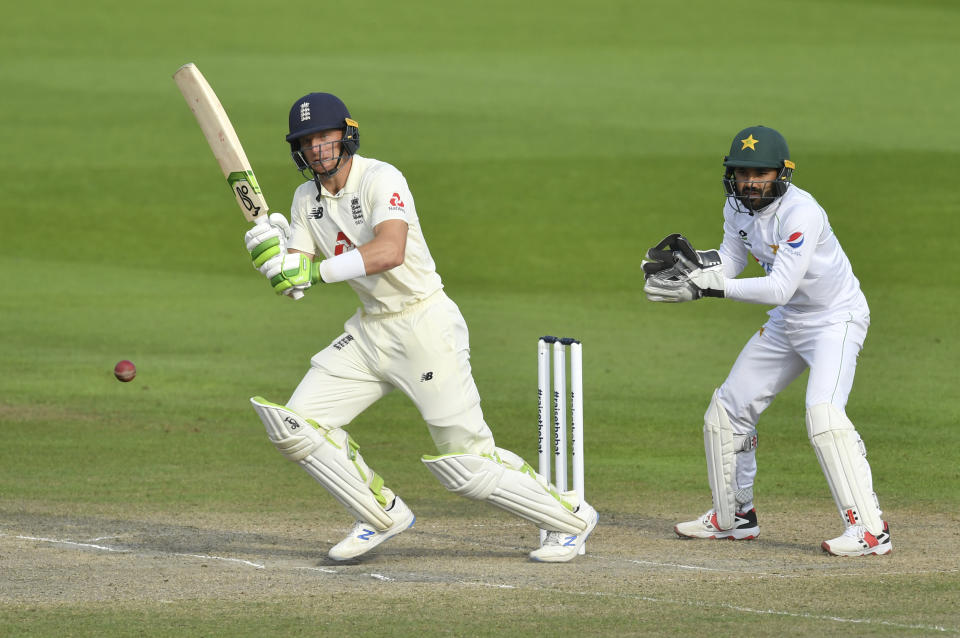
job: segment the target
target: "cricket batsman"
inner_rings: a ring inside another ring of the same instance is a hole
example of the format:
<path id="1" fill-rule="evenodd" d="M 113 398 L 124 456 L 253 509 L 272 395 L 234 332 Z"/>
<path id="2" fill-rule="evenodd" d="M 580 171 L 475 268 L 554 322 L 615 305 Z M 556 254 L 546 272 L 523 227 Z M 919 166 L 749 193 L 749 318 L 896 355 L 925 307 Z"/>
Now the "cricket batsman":
<path id="1" fill-rule="evenodd" d="M 675 525 L 679 537 L 744 540 L 760 535 L 753 488 L 756 473 L 757 421 L 775 397 L 805 370 L 809 369 L 805 403 L 807 432 L 845 526 L 843 534 L 820 544 L 824 551 L 835 556 L 883 555 L 892 551 L 891 533 L 878 504 L 864 443 L 845 412 L 859 354 L 869 327 L 869 308 L 850 263 L 830 225 L 825 211 L 810 194 L 792 184 L 793 165 L 785 139 L 774 129 L 756 125 L 738 132 L 724 161 L 724 237 L 718 250 L 696 251 L 682 235 L 672 234 L 649 250 L 642 265 L 646 280 L 644 291 L 653 302 L 682 302 L 714 297 L 774 306 L 766 323 L 747 342 L 722 385 L 712 395 L 704 419 L 704 443 L 713 507 L 698 519 Z M 762 266 L 767 276 L 736 279 L 752 257 Z"/>
<path id="2" fill-rule="evenodd" d="M 393 165 L 359 155 L 359 127 L 340 98 L 328 93 L 311 93 L 295 101 L 290 111 L 288 141 L 295 165 L 306 180 L 294 193 L 289 222 L 280 214 L 269 215 L 269 224 L 257 224 L 244 238 L 254 264 L 276 292 L 296 298 L 303 292 L 322 295 L 322 287 L 346 281 L 360 299 L 361 307 L 345 324 L 345 331 L 312 357 L 309 369 L 284 406 L 256 396 L 250 400 L 279 453 L 295 462 L 334 496 L 357 521 L 345 538 L 329 550 L 329 558 L 340 561 L 356 558 L 412 526 L 416 518 L 408 506 L 362 458 L 357 444 L 344 428 L 362 411 L 397 387 L 413 401 L 426 423 L 439 454 L 421 459 L 444 487 L 460 495 L 497 506 L 548 531 L 540 547 L 529 553 L 533 561 L 564 562 L 572 560 L 599 520 L 595 509 L 571 492 L 560 493 L 516 454 L 498 447 L 484 418 L 470 366 L 468 328 L 456 304 L 446 295 L 420 225 L 413 198 L 404 176 Z"/>

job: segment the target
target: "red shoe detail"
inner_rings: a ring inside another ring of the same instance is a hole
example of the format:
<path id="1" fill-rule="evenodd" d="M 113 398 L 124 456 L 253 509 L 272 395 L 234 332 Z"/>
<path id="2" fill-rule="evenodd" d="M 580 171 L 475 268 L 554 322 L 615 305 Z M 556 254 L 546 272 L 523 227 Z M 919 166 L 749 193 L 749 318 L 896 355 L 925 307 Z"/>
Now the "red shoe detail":
<path id="1" fill-rule="evenodd" d="M 716 512 L 714 512 L 711 517 L 710 519 L 710 523 L 715 529 L 719 530 L 721 529 L 719 526 Z"/>

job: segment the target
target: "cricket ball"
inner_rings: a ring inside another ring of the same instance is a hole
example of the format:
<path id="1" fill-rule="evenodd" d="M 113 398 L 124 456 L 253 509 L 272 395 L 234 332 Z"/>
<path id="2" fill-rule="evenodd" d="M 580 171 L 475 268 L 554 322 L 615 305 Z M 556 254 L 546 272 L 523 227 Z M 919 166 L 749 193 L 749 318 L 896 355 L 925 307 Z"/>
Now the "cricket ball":
<path id="1" fill-rule="evenodd" d="M 136 367 L 130 360 L 122 360 L 115 365 L 114 370 L 114 374 L 119 381 L 126 382 L 133 380 L 136 375 Z"/>

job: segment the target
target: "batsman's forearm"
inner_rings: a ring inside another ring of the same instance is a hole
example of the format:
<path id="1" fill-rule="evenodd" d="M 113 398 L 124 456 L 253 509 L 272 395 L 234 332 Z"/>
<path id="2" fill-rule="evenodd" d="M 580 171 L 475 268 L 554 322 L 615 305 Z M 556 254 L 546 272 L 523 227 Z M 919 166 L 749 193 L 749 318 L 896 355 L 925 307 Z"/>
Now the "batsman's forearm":
<path id="1" fill-rule="evenodd" d="M 339 255 L 322 261 L 318 266 L 318 272 L 321 279 L 326 283 L 334 283 L 365 276 L 368 274 L 365 269 L 364 260 L 359 250 L 349 250 Z"/>

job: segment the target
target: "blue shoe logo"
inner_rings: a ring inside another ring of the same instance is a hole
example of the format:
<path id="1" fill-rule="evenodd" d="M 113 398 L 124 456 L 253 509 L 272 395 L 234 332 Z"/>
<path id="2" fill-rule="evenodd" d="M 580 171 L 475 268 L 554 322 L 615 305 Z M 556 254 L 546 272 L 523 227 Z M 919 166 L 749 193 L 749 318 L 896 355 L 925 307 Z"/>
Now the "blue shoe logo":
<path id="1" fill-rule="evenodd" d="M 357 535 L 357 538 L 361 540 L 370 540 L 376 531 L 368 529 L 364 529 L 362 533 Z"/>
<path id="2" fill-rule="evenodd" d="M 577 536 L 569 536 L 563 544 L 563 546 L 570 547 L 575 547 L 577 538 Z"/>

